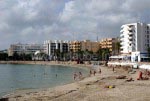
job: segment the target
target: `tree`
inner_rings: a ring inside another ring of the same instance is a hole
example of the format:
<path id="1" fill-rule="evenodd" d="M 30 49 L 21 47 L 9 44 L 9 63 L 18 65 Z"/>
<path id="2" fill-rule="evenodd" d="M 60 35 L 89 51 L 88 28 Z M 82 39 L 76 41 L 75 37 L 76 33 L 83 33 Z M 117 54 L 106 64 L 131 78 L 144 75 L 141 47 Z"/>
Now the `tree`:
<path id="1" fill-rule="evenodd" d="M 56 60 L 60 60 L 60 50 L 59 49 L 55 49 L 54 51 L 54 55 Z"/>
<path id="2" fill-rule="evenodd" d="M 77 52 L 79 60 L 81 58 L 83 58 L 83 54 L 84 52 L 80 50 Z"/>
<path id="3" fill-rule="evenodd" d="M 120 49 L 121 45 L 120 42 L 116 42 L 115 44 L 118 55 L 120 53 Z"/>
<path id="4" fill-rule="evenodd" d="M 102 49 L 100 47 L 99 49 L 96 53 L 98 57 L 99 60 L 102 60 Z"/>
<path id="5" fill-rule="evenodd" d="M 6 53 L 0 53 L 0 60 L 2 60 L 6 61 L 8 58 L 8 54 Z"/>
<path id="6" fill-rule="evenodd" d="M 84 54 L 85 61 L 86 60 L 91 60 L 91 56 L 93 53 L 94 52 L 87 50 L 89 49 L 86 49 L 83 54 Z"/>
<path id="7" fill-rule="evenodd" d="M 19 60 L 19 54 L 16 52 L 14 52 L 13 55 L 13 60 Z"/>
<path id="8" fill-rule="evenodd" d="M 24 59 L 28 61 L 32 60 L 32 54 L 25 54 L 25 55 Z"/>
<path id="9" fill-rule="evenodd" d="M 103 49 L 101 48 L 96 52 L 98 55 L 100 60 L 105 61 L 107 61 L 109 58 L 110 52 L 108 48 Z"/>

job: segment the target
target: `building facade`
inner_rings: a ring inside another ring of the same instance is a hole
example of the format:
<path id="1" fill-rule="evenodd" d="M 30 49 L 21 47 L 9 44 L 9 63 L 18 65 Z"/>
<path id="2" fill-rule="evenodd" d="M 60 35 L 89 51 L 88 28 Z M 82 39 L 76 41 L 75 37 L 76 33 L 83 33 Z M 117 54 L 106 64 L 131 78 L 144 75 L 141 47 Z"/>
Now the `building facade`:
<path id="1" fill-rule="evenodd" d="M 20 44 L 14 44 L 10 45 L 10 48 L 8 50 L 8 54 L 9 56 L 13 56 L 14 53 L 23 54 L 33 54 L 37 51 L 39 51 L 44 52 L 44 48 L 45 49 L 43 45 L 39 44 L 22 44 L 18 43 Z"/>
<path id="2" fill-rule="evenodd" d="M 45 40 L 47 41 L 44 41 L 45 51 L 45 53 L 49 55 L 51 57 L 55 56 L 58 52 L 61 53 L 65 53 L 69 52 L 69 42 L 67 41 L 57 40 L 53 41 L 49 40 Z"/>
<path id="3" fill-rule="evenodd" d="M 93 51 L 91 52 L 96 53 L 99 49 L 99 43 L 97 42 L 92 42 L 89 40 L 83 40 L 85 41 L 81 41 L 81 51 L 87 51 L 85 50 L 89 51 Z"/>
<path id="4" fill-rule="evenodd" d="M 70 51 L 75 52 L 73 53 L 80 51 L 81 49 L 81 42 L 79 41 L 71 41 L 69 45 Z"/>
<path id="5" fill-rule="evenodd" d="M 130 24 L 126 24 L 121 26 L 120 36 L 121 46 L 121 53 L 124 54 L 130 54 L 131 56 L 131 60 L 135 61 L 133 60 L 141 61 L 142 58 L 146 57 L 146 55 L 148 51 L 147 51 L 150 46 L 150 26 L 149 24 L 141 23 L 132 23 Z M 134 51 L 134 55 L 133 53 Z M 136 53 L 137 51 L 137 55 Z"/>
<path id="6" fill-rule="evenodd" d="M 110 53 L 115 54 L 117 50 L 117 48 L 116 50 L 117 47 L 116 43 L 119 42 L 118 38 L 104 38 L 106 39 L 102 39 L 100 42 L 100 48 L 103 49 L 109 49 Z"/>

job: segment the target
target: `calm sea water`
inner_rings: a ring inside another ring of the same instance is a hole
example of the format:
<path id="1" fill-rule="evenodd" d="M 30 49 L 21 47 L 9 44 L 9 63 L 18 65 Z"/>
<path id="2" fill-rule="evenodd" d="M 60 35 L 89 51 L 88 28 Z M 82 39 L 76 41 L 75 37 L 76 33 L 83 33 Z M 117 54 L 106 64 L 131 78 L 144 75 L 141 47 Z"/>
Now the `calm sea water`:
<path id="1" fill-rule="evenodd" d="M 85 76 L 87 75 L 87 71 L 86 69 L 76 68 L 69 67 L 65 66 L 55 66 L 37 65 L 20 65 L 4 64 L 0 64 L 0 97 L 8 93 L 13 92 L 17 90 L 26 89 L 30 89 L 45 88 L 54 87 L 60 85 L 62 85 L 68 83 L 73 82 L 73 73 L 81 71 L 84 75 Z"/>

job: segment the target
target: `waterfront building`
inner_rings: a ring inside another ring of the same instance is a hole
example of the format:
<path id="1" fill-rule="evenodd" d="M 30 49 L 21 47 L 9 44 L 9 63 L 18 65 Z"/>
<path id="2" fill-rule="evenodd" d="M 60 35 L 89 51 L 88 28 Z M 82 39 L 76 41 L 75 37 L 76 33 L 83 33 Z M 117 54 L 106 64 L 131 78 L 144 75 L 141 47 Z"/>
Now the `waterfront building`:
<path id="1" fill-rule="evenodd" d="M 57 58 L 57 56 L 56 55 L 61 53 L 65 53 L 69 52 L 69 41 L 55 40 L 54 41 L 50 40 L 46 40 L 45 42 L 44 40 L 45 52 L 45 53 L 49 55 L 51 59 L 53 58 Z"/>
<path id="2" fill-rule="evenodd" d="M 14 44 L 10 45 L 10 48 L 8 50 L 8 54 L 9 56 L 13 56 L 14 53 L 23 54 L 33 54 L 37 51 L 45 52 L 44 51 L 44 46 L 40 44 L 25 44 L 17 43 L 19 44 Z"/>
<path id="3" fill-rule="evenodd" d="M 0 50 L 0 53 L 8 53 L 8 50 L 6 49 L 4 50 Z"/>
<path id="4" fill-rule="evenodd" d="M 119 51 L 123 54 L 130 55 L 131 57 L 131 61 L 144 61 L 148 59 L 149 58 L 148 55 L 148 49 L 150 46 L 150 24 L 140 23 L 132 23 L 130 24 L 126 24 L 121 26 L 120 36 L 121 46 L 121 51 Z"/>
<path id="5" fill-rule="evenodd" d="M 70 51 L 75 53 L 76 52 L 80 51 L 81 49 L 81 42 L 79 41 L 71 41 L 69 45 Z"/>
<path id="6" fill-rule="evenodd" d="M 117 50 L 116 51 L 117 45 L 116 43 L 119 42 L 118 38 L 104 38 L 106 39 L 102 39 L 100 42 L 100 48 L 103 49 L 109 49 L 110 53 L 112 54 L 116 54 Z"/>
<path id="7" fill-rule="evenodd" d="M 90 51 L 92 52 L 95 53 L 99 50 L 99 43 L 97 42 L 92 42 L 89 40 L 83 40 L 85 41 L 81 41 L 81 51 L 87 51 L 85 50 Z"/>

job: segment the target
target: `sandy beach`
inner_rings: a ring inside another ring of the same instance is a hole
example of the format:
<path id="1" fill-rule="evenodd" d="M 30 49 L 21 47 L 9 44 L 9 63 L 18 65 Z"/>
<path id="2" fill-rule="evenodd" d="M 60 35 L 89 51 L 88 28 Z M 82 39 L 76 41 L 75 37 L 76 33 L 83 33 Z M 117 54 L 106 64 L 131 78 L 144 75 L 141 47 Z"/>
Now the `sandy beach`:
<path id="1" fill-rule="evenodd" d="M 11 101 L 149 101 L 150 99 L 149 92 L 150 94 L 149 86 L 150 88 L 150 80 L 137 80 L 139 69 L 134 70 L 134 72 L 130 72 L 129 74 L 128 70 L 125 70 L 121 68 L 115 68 L 115 71 L 112 70 L 112 68 L 104 67 L 106 66 L 101 66 L 101 74 L 97 73 L 96 73 L 95 77 L 94 75 L 91 75 L 91 76 L 79 81 L 79 80 L 73 83 L 53 88 L 39 90 L 29 91 L 31 90 L 23 91 L 19 91 L 3 97 L 10 99 L 8 100 Z M 123 76 L 126 78 L 117 79 L 118 77 L 122 77 Z M 129 77 L 133 79 L 128 81 Z"/>

